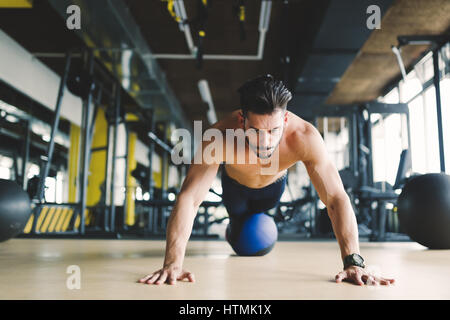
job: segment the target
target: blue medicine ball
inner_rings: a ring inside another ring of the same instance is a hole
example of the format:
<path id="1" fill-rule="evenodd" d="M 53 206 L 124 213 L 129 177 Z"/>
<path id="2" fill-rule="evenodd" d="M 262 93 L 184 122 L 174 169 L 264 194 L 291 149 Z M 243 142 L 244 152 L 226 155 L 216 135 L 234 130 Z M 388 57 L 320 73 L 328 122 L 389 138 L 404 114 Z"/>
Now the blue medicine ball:
<path id="1" fill-rule="evenodd" d="M 230 217 L 230 223 L 227 227 L 225 237 L 237 255 L 244 256 L 261 256 L 270 252 L 274 246 L 278 236 L 277 227 L 272 217 L 264 213 L 256 213 L 243 218 L 239 217 Z"/>

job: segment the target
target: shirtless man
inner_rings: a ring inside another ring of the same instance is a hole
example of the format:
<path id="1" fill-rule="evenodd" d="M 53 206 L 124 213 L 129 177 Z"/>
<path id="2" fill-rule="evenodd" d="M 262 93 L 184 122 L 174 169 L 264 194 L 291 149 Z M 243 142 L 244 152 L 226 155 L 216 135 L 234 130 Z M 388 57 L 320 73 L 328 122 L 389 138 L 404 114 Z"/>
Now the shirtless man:
<path id="1" fill-rule="evenodd" d="M 197 211 L 206 196 L 222 162 L 225 162 L 222 175 L 223 202 L 230 216 L 253 213 L 266 211 L 276 206 L 284 189 L 287 169 L 297 162 L 302 161 L 321 200 L 326 206 L 340 248 L 344 269 L 335 276 L 336 282 L 347 281 L 358 285 L 369 284 L 389 285 L 395 280 L 376 276 L 365 269 L 359 248 L 357 222 L 348 196 L 345 191 L 337 170 L 328 155 L 321 135 L 314 126 L 287 110 L 287 103 L 293 97 L 281 81 L 277 81 L 270 75 L 265 75 L 246 82 L 239 90 L 242 109 L 237 110 L 211 127 L 224 131 L 228 129 L 240 129 L 254 133 L 246 135 L 244 148 L 238 150 L 245 153 L 245 163 L 228 160 L 223 152 L 222 159 L 213 163 L 205 161 L 191 164 L 168 221 L 165 260 L 162 268 L 142 278 L 138 282 L 150 284 L 175 284 L 177 280 L 195 281 L 194 274 L 182 268 L 186 246 L 190 236 Z M 267 166 L 268 161 L 276 161 L 276 170 L 270 174 L 261 174 L 263 167 Z M 256 155 L 257 162 L 248 161 L 250 155 Z M 253 192 L 252 198 L 246 199 L 247 189 Z M 202 142 L 203 147 L 213 142 Z M 233 149 L 234 157 L 239 152 Z M 270 190 L 269 194 L 261 190 Z"/>

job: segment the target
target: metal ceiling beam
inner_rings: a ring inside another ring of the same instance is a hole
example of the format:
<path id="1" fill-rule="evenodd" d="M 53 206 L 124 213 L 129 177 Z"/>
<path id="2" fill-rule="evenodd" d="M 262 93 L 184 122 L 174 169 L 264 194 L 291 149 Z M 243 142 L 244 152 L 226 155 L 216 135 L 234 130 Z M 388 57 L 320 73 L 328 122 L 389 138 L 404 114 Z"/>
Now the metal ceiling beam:
<path id="1" fill-rule="evenodd" d="M 82 25 L 80 30 L 73 30 L 84 41 L 87 47 L 95 49 L 96 57 L 120 82 L 125 91 L 127 91 L 142 108 L 150 108 L 155 110 L 156 121 L 172 121 L 176 126 L 186 128 L 192 132 L 192 126 L 167 81 L 165 73 L 161 70 L 131 13 L 123 0 L 98 0 L 94 1 L 82 0 L 75 1 L 67 0 L 50 0 L 48 1 L 64 20 L 68 18 L 66 10 L 69 5 L 76 4 L 81 8 Z M 140 90 L 145 92 L 150 90 L 159 90 L 164 98 L 154 102 L 151 95 L 139 94 Z"/>
<path id="2" fill-rule="evenodd" d="M 213 54 L 203 54 L 201 59 L 208 60 L 262 60 L 263 56 L 265 39 L 269 26 L 272 4 L 272 0 L 262 0 L 261 5 L 259 23 L 259 29 L 258 50 L 256 55 L 235 55 Z M 197 50 L 198 48 L 193 45 L 189 27 L 180 22 L 180 30 L 184 32 L 191 54 L 176 54 L 168 53 L 154 54 L 151 56 L 155 59 L 197 59 Z M 174 2 L 178 7 L 177 11 L 182 20 L 187 20 L 188 18 L 184 9 L 184 4 L 183 0 L 177 0 Z"/>

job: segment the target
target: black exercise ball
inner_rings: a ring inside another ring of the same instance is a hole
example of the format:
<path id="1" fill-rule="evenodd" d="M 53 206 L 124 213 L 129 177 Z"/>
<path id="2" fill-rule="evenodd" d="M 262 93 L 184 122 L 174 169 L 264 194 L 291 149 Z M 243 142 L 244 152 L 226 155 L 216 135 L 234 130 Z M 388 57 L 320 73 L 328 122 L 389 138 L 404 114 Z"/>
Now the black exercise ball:
<path id="1" fill-rule="evenodd" d="M 13 181 L 0 179 L 0 242 L 5 241 L 17 235 L 22 232 L 31 214 L 31 203 L 28 195 L 18 184 Z"/>
<path id="2" fill-rule="evenodd" d="M 431 249 L 450 249 L 450 176 L 445 174 L 427 174 L 415 177 L 407 181 L 398 199 L 398 212 L 400 224 L 405 232 L 409 235 L 411 239 Z"/>

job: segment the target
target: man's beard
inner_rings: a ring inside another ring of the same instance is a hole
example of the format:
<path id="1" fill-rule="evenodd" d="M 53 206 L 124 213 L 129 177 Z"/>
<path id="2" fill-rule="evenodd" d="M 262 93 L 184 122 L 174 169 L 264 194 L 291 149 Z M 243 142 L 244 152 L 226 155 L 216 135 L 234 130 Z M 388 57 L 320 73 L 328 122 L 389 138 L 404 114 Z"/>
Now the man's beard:
<path id="1" fill-rule="evenodd" d="M 274 147 L 270 148 L 265 148 L 265 150 L 269 150 L 272 149 L 274 150 L 269 154 L 267 155 L 263 155 L 260 153 L 260 149 L 255 146 L 249 142 L 248 138 L 246 135 L 245 139 L 250 149 L 255 153 L 258 158 L 263 159 L 269 159 L 273 154 L 277 148 L 280 143 L 284 133 L 284 128 L 281 136 L 279 140 Z"/>
<path id="2" fill-rule="evenodd" d="M 284 133 L 285 126 L 283 125 L 282 133 L 279 140 L 274 147 L 273 146 L 273 151 L 268 155 L 264 156 L 260 154 L 257 147 L 253 145 L 249 142 L 248 137 L 249 136 L 245 135 L 245 140 L 250 149 L 255 153 L 258 158 L 263 159 L 269 159 L 272 155 L 280 143 Z M 245 117 L 244 119 L 244 133 L 245 131 Z M 272 148 L 266 148 L 266 150 L 272 149 Z"/>

